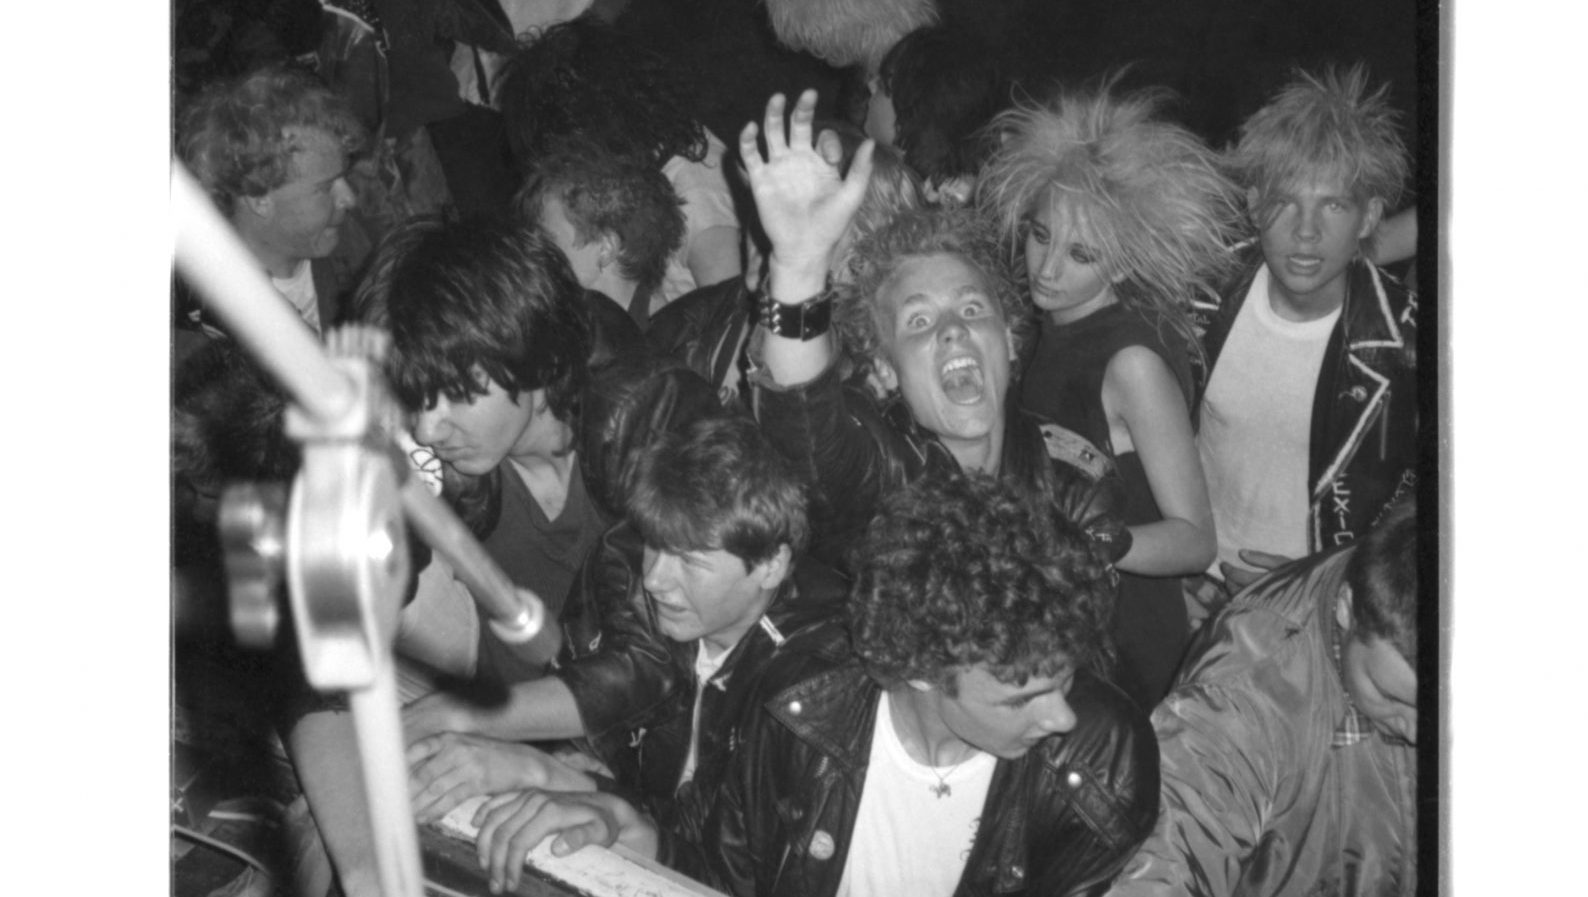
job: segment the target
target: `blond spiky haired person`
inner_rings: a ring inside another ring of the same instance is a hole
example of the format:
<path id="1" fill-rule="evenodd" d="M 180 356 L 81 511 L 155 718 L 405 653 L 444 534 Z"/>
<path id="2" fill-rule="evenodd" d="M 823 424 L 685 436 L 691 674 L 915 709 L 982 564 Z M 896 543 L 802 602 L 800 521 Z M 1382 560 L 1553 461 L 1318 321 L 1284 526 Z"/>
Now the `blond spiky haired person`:
<path id="1" fill-rule="evenodd" d="M 1148 709 L 1168 690 L 1190 630 L 1177 577 L 1202 572 L 1214 558 L 1216 539 L 1206 486 L 1197 458 L 1192 419 L 1195 385 L 1192 360 L 1201 358 L 1190 315 L 1194 298 L 1210 296 L 1232 267 L 1239 208 L 1237 188 L 1222 172 L 1217 154 L 1188 130 L 1161 117 L 1165 92 L 1117 93 L 1111 78 L 1095 89 L 1060 93 L 1044 103 L 1024 103 L 997 116 L 992 126 L 1000 147 L 984 169 L 978 185 L 980 204 L 997 219 L 1016 256 L 1023 257 L 1026 286 L 1040 316 L 1039 335 L 1019 381 L 1019 404 L 1085 437 L 1117 461 L 1127 492 L 1125 520 L 1133 536 L 1132 548 L 1118 563 L 1122 578 L 1113 634 L 1120 648 L 1119 684 Z"/>
<path id="2" fill-rule="evenodd" d="M 1373 87 L 1364 67 L 1298 74 L 1244 123 L 1228 161 L 1245 192 L 1255 239 L 1243 250 L 1240 274 L 1224 289 L 1204 341 L 1211 374 L 1201 403 L 1198 442 L 1219 535 L 1220 576 L 1237 588 L 1257 575 L 1249 567 L 1269 565 L 1254 553 L 1293 558 L 1346 544 L 1368 530 L 1393 501 L 1414 490 L 1417 481 L 1416 294 L 1367 259 L 1383 215 L 1397 208 L 1408 173 L 1407 152 L 1385 86 Z M 1198 595 L 1217 601 L 1219 593 L 1203 588 Z"/>

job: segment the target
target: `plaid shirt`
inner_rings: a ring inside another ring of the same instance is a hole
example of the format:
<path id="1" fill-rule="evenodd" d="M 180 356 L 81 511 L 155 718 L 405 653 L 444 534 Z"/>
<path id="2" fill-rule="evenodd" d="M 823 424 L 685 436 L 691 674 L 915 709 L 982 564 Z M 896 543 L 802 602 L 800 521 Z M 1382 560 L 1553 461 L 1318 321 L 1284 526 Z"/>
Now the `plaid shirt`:
<path id="1" fill-rule="evenodd" d="M 1331 743 L 1333 747 L 1342 747 L 1356 744 L 1371 736 L 1375 731 L 1370 722 L 1355 706 L 1343 679 L 1343 647 L 1344 633 L 1337 624 L 1331 627 L 1331 647 L 1336 673 L 1342 676 L 1341 683 L 1346 705 L 1343 718 L 1334 731 Z"/>

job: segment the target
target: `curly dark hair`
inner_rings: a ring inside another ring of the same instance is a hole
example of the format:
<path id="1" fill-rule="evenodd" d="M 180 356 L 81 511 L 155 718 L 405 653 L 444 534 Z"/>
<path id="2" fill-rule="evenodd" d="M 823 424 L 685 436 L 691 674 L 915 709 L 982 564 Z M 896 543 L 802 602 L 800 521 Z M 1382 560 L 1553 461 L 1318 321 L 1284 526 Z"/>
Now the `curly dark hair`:
<path id="1" fill-rule="evenodd" d="M 686 223 L 680 199 L 661 171 L 632 158 L 615 155 L 598 146 L 584 141 L 571 140 L 555 143 L 536 164 L 514 200 L 516 211 L 528 222 L 535 223 L 549 198 L 560 201 L 582 244 L 587 244 L 607 233 L 615 234 L 619 243 L 616 262 L 624 278 L 635 282 L 637 293 L 648 293 L 661 286 L 670 256 L 683 244 Z"/>
<path id="2" fill-rule="evenodd" d="M 484 218 L 449 221 L 439 216 L 418 216 L 394 228 L 380 244 L 355 298 L 357 319 L 390 329 L 393 345 L 385 367 L 395 395 L 411 412 L 429 408 L 441 394 L 454 402 L 485 393 L 487 387 L 477 377 L 481 371 L 515 398 L 522 392 L 545 388 L 548 407 L 557 420 L 573 423 L 587 378 L 590 330 L 583 292 L 561 250 L 535 227 L 521 222 Z"/>
<path id="3" fill-rule="evenodd" d="M 909 259 L 938 254 L 956 255 L 985 276 L 990 290 L 1014 338 L 1015 354 L 1018 359 L 1036 332 L 1030 305 L 1018 293 L 1010 256 L 1001 246 L 999 233 L 989 218 L 975 208 L 946 209 L 900 210 L 892 220 L 858 240 L 847 259 L 851 279 L 834 285 L 834 327 L 846 352 L 863 372 L 883 352 L 878 314 L 878 293 L 904 262 Z M 1019 364 L 1012 364 L 1011 376 L 1018 375 Z"/>
<path id="4" fill-rule="evenodd" d="M 267 66 L 243 77 L 211 85 L 183 109 L 179 115 L 176 151 L 224 215 L 231 215 L 239 198 L 262 196 L 287 182 L 291 157 L 303 149 L 303 130 L 320 130 L 331 134 L 351 156 L 366 144 L 367 133 L 347 104 L 312 74 L 289 64 Z"/>
<path id="5" fill-rule="evenodd" d="M 705 158 L 708 146 L 706 132 L 692 104 L 686 79 L 673 63 L 635 38 L 592 16 L 585 16 L 541 30 L 522 41 L 501 72 L 498 93 L 510 148 L 518 164 L 527 171 L 557 141 L 575 137 L 596 143 L 618 155 L 640 157 L 659 169 L 673 155 L 697 162 Z"/>
<path id="6" fill-rule="evenodd" d="M 925 680 L 953 695 L 960 670 L 982 664 L 999 681 L 1019 684 L 1034 675 L 1052 676 L 1067 662 L 1101 673 L 1108 669 L 1114 655 L 1107 631 L 1115 597 L 1115 575 L 1088 535 L 1015 482 L 973 473 L 927 478 L 888 498 L 853 555 L 857 574 L 848 605 L 854 648 L 876 680 L 889 687 L 907 680 Z"/>

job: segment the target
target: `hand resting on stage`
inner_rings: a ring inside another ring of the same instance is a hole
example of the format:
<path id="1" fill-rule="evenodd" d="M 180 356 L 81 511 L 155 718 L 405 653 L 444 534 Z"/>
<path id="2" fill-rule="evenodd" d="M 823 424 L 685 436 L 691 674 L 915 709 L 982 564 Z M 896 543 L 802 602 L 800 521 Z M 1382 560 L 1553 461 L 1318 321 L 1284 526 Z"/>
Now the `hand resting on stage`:
<path id="1" fill-rule="evenodd" d="M 529 745 L 464 734 L 448 732 L 413 741 L 407 749 L 412 806 L 419 824 L 438 820 L 454 807 L 471 797 L 495 795 L 530 788 L 545 788 L 563 791 L 592 791 L 596 784 L 588 775 Z"/>
<path id="2" fill-rule="evenodd" d="M 609 847 L 618 843 L 646 859 L 655 859 L 659 850 L 656 826 L 632 805 L 613 794 L 602 792 L 551 792 L 532 789 L 496 796 L 485 802 L 474 815 L 473 822 L 479 829 L 476 844 L 481 866 L 489 871 L 491 891 L 497 893 L 517 887 L 527 852 L 547 838 L 554 837 L 549 850 L 556 856 L 564 856 L 593 843 Z"/>

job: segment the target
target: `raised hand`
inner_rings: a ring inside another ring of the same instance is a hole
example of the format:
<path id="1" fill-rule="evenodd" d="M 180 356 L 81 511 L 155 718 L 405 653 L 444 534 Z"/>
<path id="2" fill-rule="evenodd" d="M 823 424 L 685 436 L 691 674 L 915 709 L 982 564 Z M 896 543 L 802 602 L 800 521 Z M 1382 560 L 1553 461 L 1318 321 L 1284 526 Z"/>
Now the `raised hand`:
<path id="1" fill-rule="evenodd" d="M 776 93 L 767 102 L 764 125 L 767 150 L 764 160 L 755 140 L 762 129 L 751 121 L 740 134 L 740 149 L 762 225 L 773 244 L 771 263 L 775 274 L 779 269 L 824 279 L 830 256 L 860 204 L 871 173 L 874 143 L 867 139 L 858 150 L 846 178 L 839 175 L 835 140 L 823 140 L 819 146 L 812 133 L 817 92 L 808 89 L 799 97 L 785 129 L 785 97 Z M 799 302 L 806 296 L 777 297 Z"/>

